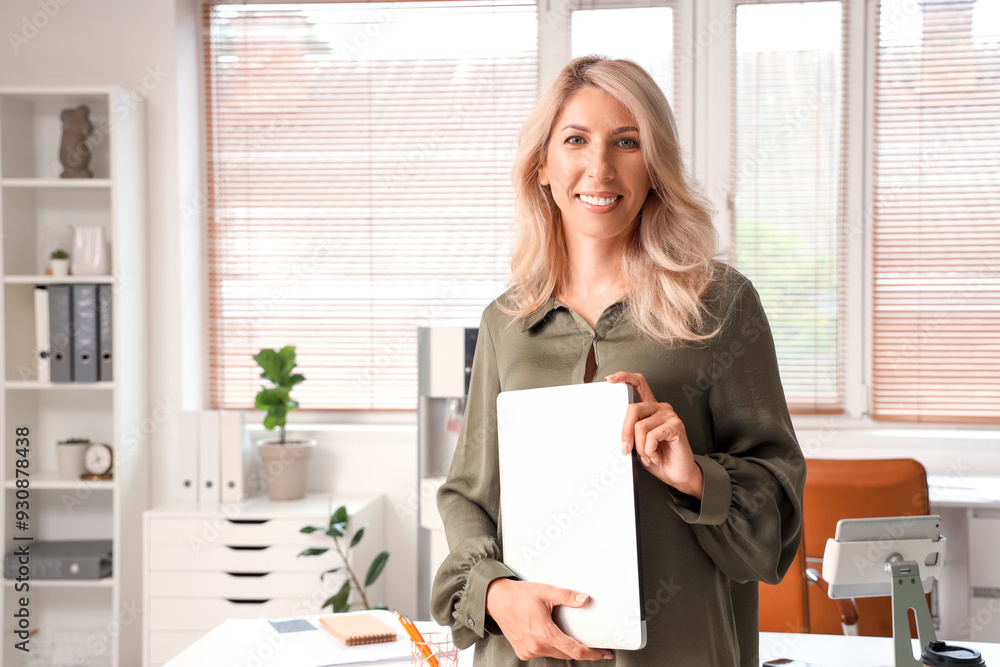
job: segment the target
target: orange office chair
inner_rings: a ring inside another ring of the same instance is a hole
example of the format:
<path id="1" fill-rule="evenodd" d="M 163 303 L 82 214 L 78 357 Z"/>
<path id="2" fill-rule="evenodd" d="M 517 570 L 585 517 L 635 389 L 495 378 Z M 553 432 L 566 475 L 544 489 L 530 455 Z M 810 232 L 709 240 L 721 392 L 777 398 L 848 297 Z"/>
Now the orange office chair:
<path id="1" fill-rule="evenodd" d="M 781 582 L 775 585 L 759 584 L 759 629 L 763 632 L 794 633 L 798 634 L 810 632 L 809 613 L 806 588 L 807 584 L 805 560 L 805 545 L 804 540 L 800 542 L 797 554 Z"/>
<path id="2" fill-rule="evenodd" d="M 837 522 L 841 519 L 889 516 L 929 515 L 929 498 L 926 471 L 920 463 L 911 459 L 853 460 L 807 459 L 807 477 L 804 495 L 804 538 L 807 569 L 821 570 L 823 553 L 828 539 L 834 537 Z M 858 635 L 892 637 L 891 599 L 886 597 L 856 599 Z M 842 611 L 820 586 L 809 586 L 807 590 L 810 628 L 811 633 L 838 634 L 842 632 Z"/>
<path id="3" fill-rule="evenodd" d="M 760 630 L 774 632 L 806 632 L 826 634 L 859 634 L 873 636 L 892 636 L 891 600 L 887 597 L 852 600 L 832 600 L 828 597 L 826 583 L 821 577 L 822 559 L 827 539 L 834 537 L 837 522 L 841 519 L 886 516 L 924 515 L 929 513 L 929 501 L 925 470 L 921 464 L 911 459 L 885 460 L 839 460 L 807 459 L 807 475 L 804 499 L 804 535 L 797 555 L 782 582 L 774 586 L 760 584 Z"/>
<path id="4" fill-rule="evenodd" d="M 811 628 L 808 599 L 808 588 L 815 585 L 826 595 L 828 587 L 817 568 L 806 568 L 805 539 L 800 542 L 796 556 L 782 581 L 778 585 L 759 584 L 759 629 L 764 632 L 799 633 L 810 633 Z M 851 599 L 841 599 L 833 601 L 838 610 L 843 635 L 857 635 L 858 614 L 855 601 Z"/>

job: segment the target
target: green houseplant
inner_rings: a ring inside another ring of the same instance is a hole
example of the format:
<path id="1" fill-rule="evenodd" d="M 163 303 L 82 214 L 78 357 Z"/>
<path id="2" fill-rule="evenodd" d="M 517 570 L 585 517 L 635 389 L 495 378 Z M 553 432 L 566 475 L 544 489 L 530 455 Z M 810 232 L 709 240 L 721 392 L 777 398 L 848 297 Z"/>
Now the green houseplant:
<path id="1" fill-rule="evenodd" d="M 338 592 L 324 602 L 322 608 L 329 606 L 334 613 L 346 612 L 358 603 L 349 601 L 353 588 L 361 598 L 360 603 L 363 609 L 389 609 L 385 604 L 370 605 L 367 595 L 368 589 L 378 578 L 382 572 L 390 555 L 387 550 L 380 551 L 368 567 L 363 586 L 350 565 L 349 555 L 352 549 L 361 541 L 365 531 L 369 524 L 365 524 L 359 528 L 348 539 L 349 519 L 346 506 L 341 506 L 331 515 L 327 526 L 308 525 L 302 528 L 300 532 L 309 534 L 320 531 L 333 539 L 335 549 L 344 564 L 343 567 L 338 567 L 327 570 L 320 574 L 321 581 L 328 575 L 344 569 L 346 574 L 345 580 Z M 301 552 L 299 556 L 317 556 L 327 553 L 330 548 L 308 548 Z"/>
<path id="2" fill-rule="evenodd" d="M 69 272 L 69 255 L 64 249 L 56 249 L 51 252 L 50 257 L 50 265 L 52 276 L 62 277 L 67 276 Z"/>
<path id="3" fill-rule="evenodd" d="M 264 477 L 267 481 L 268 495 L 273 500 L 292 500 L 304 497 L 307 484 L 308 461 L 317 441 L 309 438 L 287 439 L 285 427 L 288 413 L 298 407 L 299 403 L 290 396 L 291 389 L 306 379 L 303 375 L 293 372 L 296 366 L 296 350 L 294 346 L 285 346 L 281 350 L 263 349 L 253 357 L 262 370 L 260 377 L 269 381 L 272 386 L 264 386 L 256 395 L 254 408 L 267 412 L 262 423 L 267 430 L 279 429 L 279 437 L 260 440 L 256 443 L 264 465 Z"/>

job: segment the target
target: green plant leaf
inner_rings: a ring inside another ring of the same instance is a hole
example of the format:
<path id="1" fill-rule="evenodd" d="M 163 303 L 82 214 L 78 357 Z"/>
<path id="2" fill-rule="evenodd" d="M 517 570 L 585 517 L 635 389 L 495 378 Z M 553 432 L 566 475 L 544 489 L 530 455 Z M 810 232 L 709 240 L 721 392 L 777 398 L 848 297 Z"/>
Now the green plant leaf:
<path id="1" fill-rule="evenodd" d="M 331 526 L 336 523 L 346 523 L 348 520 L 348 515 L 346 506 L 341 506 L 331 515 L 330 522 Z"/>
<path id="2" fill-rule="evenodd" d="M 321 555 L 325 553 L 330 550 L 327 548 L 308 548 L 301 552 L 298 556 L 312 556 Z"/>
<path id="3" fill-rule="evenodd" d="M 351 541 L 350 546 L 352 548 L 358 544 L 361 540 L 364 534 L 365 529 L 369 526 L 369 522 L 360 527 L 354 535 Z"/>
<path id="4" fill-rule="evenodd" d="M 324 533 L 331 537 L 337 538 L 342 537 L 346 534 L 346 523 L 336 523 L 331 525 L 329 529 Z"/>
<path id="5" fill-rule="evenodd" d="M 323 578 L 328 574 L 330 574 L 338 572 L 342 568 L 338 567 L 337 568 L 333 568 L 325 571 L 320 575 L 321 577 L 321 581 L 325 579 Z"/>
<path id="6" fill-rule="evenodd" d="M 390 554 L 388 550 L 384 550 L 375 557 L 368 570 L 365 581 L 366 588 L 374 583 L 384 568 Z"/>
<path id="7" fill-rule="evenodd" d="M 301 529 L 300 528 L 300 532 L 308 534 L 319 531 L 324 531 L 323 527 L 319 526 L 309 525 L 311 526 L 306 526 Z"/>
<path id="8" fill-rule="evenodd" d="M 334 613 L 346 612 L 350 609 L 350 605 L 347 601 L 350 593 L 350 581 L 345 581 L 339 591 L 327 601 L 332 605 Z"/>

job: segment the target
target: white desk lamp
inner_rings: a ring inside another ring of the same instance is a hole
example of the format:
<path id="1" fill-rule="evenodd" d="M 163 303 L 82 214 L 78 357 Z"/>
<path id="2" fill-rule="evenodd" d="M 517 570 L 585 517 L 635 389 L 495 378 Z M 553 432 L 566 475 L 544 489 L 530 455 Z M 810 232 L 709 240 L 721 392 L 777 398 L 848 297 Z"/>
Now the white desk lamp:
<path id="1" fill-rule="evenodd" d="M 866 519 L 847 519 L 839 521 L 834 538 L 827 541 L 823 559 L 822 575 L 829 585 L 829 597 L 834 599 L 883 596 L 891 595 L 896 667 L 922 667 L 923 662 L 913 657 L 907 610 L 914 609 L 920 646 L 922 650 L 937 639 L 924 594 L 930 591 L 944 564 L 946 538 L 941 535 L 941 518 L 934 515 Z"/>

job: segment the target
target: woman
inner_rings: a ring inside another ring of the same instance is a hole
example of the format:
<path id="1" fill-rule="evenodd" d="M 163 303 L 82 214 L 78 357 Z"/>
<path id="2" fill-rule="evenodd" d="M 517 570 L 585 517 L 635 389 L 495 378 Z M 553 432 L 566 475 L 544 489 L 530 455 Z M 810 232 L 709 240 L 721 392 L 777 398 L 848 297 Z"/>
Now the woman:
<path id="1" fill-rule="evenodd" d="M 437 573 L 432 592 L 432 613 L 437 622 L 451 626 L 457 646 L 476 644 L 475 665 L 506 666 L 534 658 L 530 665 L 566 665 L 574 661 L 612 659 L 621 666 L 757 666 L 757 582 L 777 583 L 792 561 L 801 536 L 801 498 L 806 470 L 784 399 L 771 334 L 757 293 L 747 278 L 718 260 L 710 212 L 685 175 L 670 107 L 650 75 L 630 61 L 585 57 L 570 61 L 543 95 L 521 131 L 515 169 L 519 235 L 513 254 L 511 287 L 483 311 L 475 353 L 464 424 L 448 478 L 437 494 L 451 552 Z M 613 651 L 585 647 L 561 632 L 550 619 L 554 605 L 587 605 L 587 594 L 519 580 L 503 563 L 498 521 L 499 495 L 495 401 L 500 391 L 598 381 L 631 383 L 640 402 L 630 407 L 622 432 L 624 454 L 635 449 L 646 471 L 638 477 L 641 552 L 648 640 L 643 650 Z"/>

